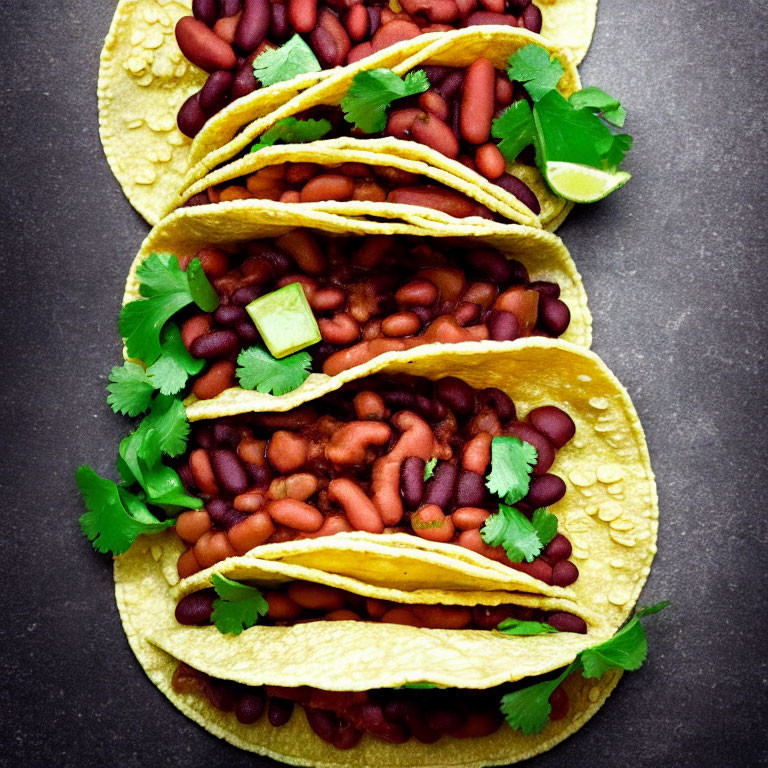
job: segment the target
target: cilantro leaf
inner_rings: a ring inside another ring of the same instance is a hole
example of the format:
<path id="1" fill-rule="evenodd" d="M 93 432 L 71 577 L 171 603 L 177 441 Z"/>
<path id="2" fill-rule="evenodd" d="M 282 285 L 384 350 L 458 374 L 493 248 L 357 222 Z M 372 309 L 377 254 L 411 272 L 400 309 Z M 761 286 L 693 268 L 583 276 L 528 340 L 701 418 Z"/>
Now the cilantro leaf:
<path id="1" fill-rule="evenodd" d="M 305 73 L 321 71 L 321 66 L 311 49 L 299 35 L 295 34 L 291 39 L 281 46 L 275 49 L 266 49 L 254 59 L 253 64 L 254 77 L 264 86 L 269 86 L 279 82 L 290 80 L 299 75 Z"/>
<path id="2" fill-rule="evenodd" d="M 551 91 L 555 89 L 564 72 L 563 66 L 557 58 L 551 55 L 541 46 L 534 44 L 529 44 L 516 52 L 509 60 L 507 72 L 510 80 L 523 83 L 531 98 L 536 101 Z"/>
<path id="3" fill-rule="evenodd" d="M 161 531 L 173 525 L 175 520 L 160 521 L 152 515 L 142 501 L 113 482 L 97 475 L 90 466 L 81 466 L 76 473 L 76 481 L 84 499 L 88 511 L 81 516 L 79 522 L 82 532 L 90 540 L 97 551 L 117 555 L 126 551 L 140 534 Z"/>
<path id="4" fill-rule="evenodd" d="M 340 101 L 346 120 L 364 133 L 375 133 L 385 129 L 387 117 L 386 110 L 394 100 L 424 92 L 430 87 L 425 71 L 421 70 L 410 72 L 403 79 L 389 69 L 380 68 L 356 73 L 346 95 Z"/>
<path id="5" fill-rule="evenodd" d="M 427 462 L 426 462 L 423 474 L 423 480 L 426 481 L 430 479 L 434 475 L 434 471 L 438 461 L 437 457 L 433 457 Z"/>
<path id="6" fill-rule="evenodd" d="M 205 364 L 205 360 L 200 360 L 192 357 L 183 342 L 178 326 L 174 323 L 169 322 L 164 326 L 161 336 L 161 356 L 146 370 L 148 381 L 164 395 L 173 395 L 179 392 L 185 385 L 189 376 L 199 373 Z"/>
<path id="7" fill-rule="evenodd" d="M 529 621 L 519 620 L 511 617 L 504 620 L 498 625 L 497 630 L 504 634 L 516 636 L 521 635 L 528 636 L 533 635 L 553 633 L 559 632 L 556 628 L 548 624 L 536 621 Z"/>
<path id="8" fill-rule="evenodd" d="M 534 511 L 531 522 L 542 545 L 545 546 L 550 543 L 557 533 L 558 523 L 558 518 L 545 508 L 539 508 Z"/>
<path id="9" fill-rule="evenodd" d="M 574 108 L 579 109 L 586 108 L 602 114 L 602 118 L 619 127 L 623 126 L 626 116 L 626 111 L 621 105 L 619 100 L 597 87 L 586 87 L 574 93 L 568 99 Z"/>
<path id="10" fill-rule="evenodd" d="M 427 682 L 418 682 L 414 683 L 408 683 L 398 687 L 404 689 L 428 690 L 437 688 L 439 687 L 435 684 Z"/>
<path id="11" fill-rule="evenodd" d="M 193 258 L 188 266 L 186 272 L 190 294 L 194 302 L 202 311 L 210 313 L 217 309 L 220 303 L 218 295 L 205 274 L 201 262 L 199 258 Z"/>
<path id="12" fill-rule="evenodd" d="M 631 149 L 633 142 L 632 136 L 625 134 L 616 134 L 612 136 L 612 140 L 604 155 L 605 165 L 610 169 L 618 168 L 627 153 Z"/>
<path id="13" fill-rule="evenodd" d="M 311 356 L 305 351 L 298 352 L 281 359 L 276 359 L 263 348 L 258 346 L 254 346 L 242 351 L 239 355 L 237 360 L 238 364 L 237 375 L 240 385 L 244 388 L 278 396 L 294 390 L 300 386 L 309 375 L 309 369 L 311 365 Z"/>
<path id="14" fill-rule="evenodd" d="M 119 319 L 119 330 L 125 341 L 129 356 L 138 358 L 149 364 L 155 362 L 162 352 L 160 340 L 160 336 L 163 326 L 173 315 L 192 301 L 186 273 L 182 272 L 177 259 L 171 254 L 153 254 L 137 269 L 137 276 L 140 281 L 140 294 L 146 298 L 130 302 L 123 307 Z"/>
<path id="15" fill-rule="evenodd" d="M 232 580 L 215 572 L 211 578 L 215 590 L 219 598 L 213 604 L 212 621 L 219 631 L 224 634 L 238 635 L 244 630 L 257 624 L 261 616 L 266 616 L 269 611 L 269 605 L 258 589 Z"/>
<path id="16" fill-rule="evenodd" d="M 331 129 L 331 125 L 328 120 L 300 119 L 293 117 L 287 117 L 278 121 L 260 136 L 259 141 L 253 144 L 250 151 L 252 153 L 281 141 L 285 143 L 310 142 L 323 138 Z"/>
<path id="17" fill-rule="evenodd" d="M 507 504 L 514 504 L 526 496 L 529 488 L 531 471 L 537 460 L 537 452 L 534 446 L 515 437 L 494 437 L 491 444 L 491 471 L 487 477 L 486 485 L 490 492 L 504 499 Z"/>
<path id="18" fill-rule="evenodd" d="M 492 136 L 501 140 L 498 147 L 507 162 L 514 162 L 517 157 L 523 149 L 533 143 L 535 136 L 535 126 L 531 109 L 527 101 L 521 99 L 510 106 L 492 124 Z"/>
<path id="19" fill-rule="evenodd" d="M 109 375 L 108 393 L 107 401 L 115 413 L 122 413 L 130 417 L 134 417 L 146 410 L 149 406 L 155 387 L 142 366 L 131 362 L 126 362 L 123 366 L 113 367 Z"/>
<path id="20" fill-rule="evenodd" d="M 498 512 L 490 515 L 486 520 L 481 530 L 481 536 L 484 542 L 491 546 L 503 546 L 511 562 L 533 561 L 542 549 L 542 545 L 531 522 L 518 509 L 501 503 Z"/>
<path id="21" fill-rule="evenodd" d="M 635 612 L 635 617 L 639 619 L 640 618 L 657 613 L 669 606 L 671 604 L 670 601 L 662 601 L 657 604 L 639 609 Z"/>
<path id="22" fill-rule="evenodd" d="M 159 446 L 162 453 L 171 457 L 179 456 L 185 451 L 190 428 L 183 403 L 179 399 L 161 395 L 154 400 L 149 415 L 144 418 L 136 432 L 154 430 L 158 432 L 160 436 Z"/>

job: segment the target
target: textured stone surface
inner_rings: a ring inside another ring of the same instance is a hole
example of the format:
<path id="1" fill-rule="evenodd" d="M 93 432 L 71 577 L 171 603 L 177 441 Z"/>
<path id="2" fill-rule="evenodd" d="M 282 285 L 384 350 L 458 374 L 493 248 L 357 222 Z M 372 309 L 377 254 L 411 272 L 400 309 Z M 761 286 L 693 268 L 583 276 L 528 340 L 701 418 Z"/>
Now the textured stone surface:
<path id="1" fill-rule="evenodd" d="M 626 763 L 638 767 L 756 765 L 766 760 L 766 604 L 762 594 L 766 559 L 765 492 L 766 414 L 766 156 L 764 63 L 768 54 L 768 8 L 761 0 L 739 3 L 671 0 L 658 8 L 629 0 L 603 0 L 593 47 L 582 69 L 583 78 L 621 96 L 630 113 L 628 128 L 638 139 L 627 166 L 636 176 L 626 188 L 597 206 L 575 210 L 561 231 L 585 279 L 595 319 L 595 347 L 632 393 L 647 432 L 661 497 L 660 547 L 643 601 L 671 598 L 674 607 L 650 621 L 651 659 L 642 671 L 626 677 L 591 723 L 552 752 L 527 763 L 538 768 L 568 764 L 604 768 Z M 75 0 L 59 5 L 33 1 L 0 9 L 5 43 L 0 49 L 0 139 L 5 185 L 0 233 L 2 401 L 2 493 L 6 533 L 0 540 L 3 586 L 0 662 L 4 685 L 0 700 L 0 765 L 208 767 L 273 765 L 215 740 L 176 711 L 140 672 L 123 636 L 113 600 L 110 562 L 93 553 L 75 525 L 80 506 L 71 473 L 81 461 L 109 473 L 124 421 L 108 412 L 103 389 L 109 367 L 121 359 L 116 320 L 125 272 L 147 230 L 110 175 L 97 140 L 95 83 L 99 50 L 113 11 L 111 5 Z"/>

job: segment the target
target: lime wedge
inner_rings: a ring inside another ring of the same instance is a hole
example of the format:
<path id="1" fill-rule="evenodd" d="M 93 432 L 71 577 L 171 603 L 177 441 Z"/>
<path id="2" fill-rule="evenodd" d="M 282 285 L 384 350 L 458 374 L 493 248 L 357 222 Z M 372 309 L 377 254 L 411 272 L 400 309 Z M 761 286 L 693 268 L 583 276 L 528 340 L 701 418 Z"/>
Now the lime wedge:
<path id="1" fill-rule="evenodd" d="M 544 173 L 545 178 L 552 191 L 559 196 L 567 200 L 580 203 L 591 203 L 600 200 L 626 183 L 630 178 L 630 174 L 624 171 L 608 172 L 590 166 L 560 161 L 552 161 L 545 164 Z"/>

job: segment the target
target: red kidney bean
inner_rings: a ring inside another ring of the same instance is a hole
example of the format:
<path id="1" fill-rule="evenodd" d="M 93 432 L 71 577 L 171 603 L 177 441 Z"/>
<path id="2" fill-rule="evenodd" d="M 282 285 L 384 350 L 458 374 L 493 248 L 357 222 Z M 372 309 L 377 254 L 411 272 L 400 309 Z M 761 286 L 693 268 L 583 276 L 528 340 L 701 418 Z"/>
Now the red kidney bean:
<path id="1" fill-rule="evenodd" d="M 304 532 L 312 533 L 318 530 L 322 525 L 324 521 L 322 513 L 314 507 L 304 502 L 288 498 L 269 501 L 265 509 L 276 523 Z"/>
<path id="2" fill-rule="evenodd" d="M 205 359 L 212 359 L 225 357 L 238 351 L 240 346 L 238 336 L 234 331 L 228 330 L 213 331 L 198 337 L 192 343 L 190 347 L 190 353 L 195 357 Z"/>
<path id="3" fill-rule="evenodd" d="M 567 305 L 559 299 L 543 296 L 539 304 L 539 309 L 537 326 L 552 336 L 557 337 L 564 333 L 570 323 L 570 311 Z"/>
<path id="4" fill-rule="evenodd" d="M 289 0 L 288 5 L 288 20 L 295 31 L 301 34 L 306 34 L 311 32 L 315 27 L 317 23 L 317 0 Z"/>
<path id="5" fill-rule="evenodd" d="M 213 603 L 217 596 L 211 591 L 205 590 L 190 594 L 181 599 L 178 603 L 175 610 L 175 617 L 177 622 L 183 625 L 205 625 L 210 624 L 213 610 Z"/>
<path id="6" fill-rule="evenodd" d="M 553 566 L 552 582 L 555 586 L 566 587 L 573 583 L 578 579 L 579 573 L 577 566 L 569 560 L 561 560 Z"/>
<path id="7" fill-rule="evenodd" d="M 449 408 L 458 416 L 470 416 L 474 412 L 475 402 L 474 390 L 465 382 L 458 378 L 449 376 L 439 380 L 435 385 L 435 396 Z"/>
<path id="8" fill-rule="evenodd" d="M 323 8 L 320 12 L 319 17 L 319 26 L 326 30 L 332 37 L 336 53 L 335 62 L 332 66 L 343 64 L 351 48 L 351 42 L 344 26 L 340 21 L 336 14 L 327 8 Z"/>
<path id="9" fill-rule="evenodd" d="M 424 71 L 431 86 L 433 87 L 441 83 L 444 79 L 452 70 L 450 67 L 444 66 L 438 66 L 428 65 L 422 67 L 423 71 Z"/>
<path id="10" fill-rule="evenodd" d="M 239 338 L 244 345 L 252 345 L 258 342 L 259 338 L 259 335 L 255 327 L 250 321 L 244 321 L 236 326 L 235 330 Z"/>
<path id="11" fill-rule="evenodd" d="M 221 38 L 203 22 L 189 16 L 180 18 L 175 27 L 175 34 L 178 45 L 185 57 L 193 64 L 208 72 L 233 69 L 237 63 L 237 58 L 231 46 Z"/>
<path id="12" fill-rule="evenodd" d="M 328 486 L 328 500 L 338 502 L 342 507 L 351 525 L 357 530 L 367 531 L 371 533 L 382 533 L 384 529 L 381 517 L 376 507 L 359 485 L 347 478 L 334 478 Z"/>
<path id="13" fill-rule="evenodd" d="M 435 707 L 432 711 L 428 713 L 427 722 L 429 728 L 441 734 L 448 734 L 459 729 L 463 725 L 465 717 L 457 710 L 443 707 Z"/>
<path id="14" fill-rule="evenodd" d="M 243 51 L 254 51 L 266 38 L 270 23 L 270 3 L 266 0 L 244 0 L 244 6 L 243 13 L 236 30 L 234 41 L 236 46 Z"/>
<path id="15" fill-rule="evenodd" d="M 419 113 L 411 125 L 411 133 L 414 140 L 429 147 L 451 159 L 455 159 L 459 153 L 459 147 L 458 140 L 449 126 L 435 115 L 427 113 Z"/>
<path id="16" fill-rule="evenodd" d="M 379 28 L 381 24 L 381 7 L 377 6 L 371 6 L 367 8 L 369 20 L 369 35 L 373 36 Z"/>
<path id="17" fill-rule="evenodd" d="M 199 103 L 199 92 L 189 97 L 184 103 L 177 113 L 177 126 L 182 133 L 190 138 L 194 138 L 206 122 L 207 118 Z"/>
<path id="18" fill-rule="evenodd" d="M 527 207 L 536 215 L 539 215 L 541 211 L 540 203 L 533 192 L 524 182 L 508 173 L 505 173 L 493 182 L 515 197 Z"/>
<path id="19" fill-rule="evenodd" d="M 530 563 L 509 563 L 510 567 L 527 574 L 547 584 L 552 585 L 552 568 L 545 562 L 542 559 L 538 558 Z"/>
<path id="20" fill-rule="evenodd" d="M 458 474 L 456 467 L 443 461 L 437 465 L 434 475 L 427 483 L 424 499 L 424 505 L 428 506 L 433 505 L 437 506 L 444 510 L 448 509 L 450 503 L 453 496 Z"/>
<path id="21" fill-rule="evenodd" d="M 463 470 L 459 476 L 456 488 L 456 505 L 459 507 L 479 507 L 485 498 L 486 491 L 485 486 L 484 476 L 480 474 L 467 470 Z"/>
<path id="22" fill-rule="evenodd" d="M 208 204 L 210 201 L 208 197 L 207 191 L 199 193 L 191 197 L 184 203 L 183 203 L 182 207 L 191 207 Z"/>
<path id="23" fill-rule="evenodd" d="M 212 527 L 212 522 L 208 513 L 204 510 L 193 510 L 182 512 L 176 520 L 175 529 L 180 538 L 187 543 L 193 544 L 206 532 Z M 194 480 L 187 464 L 178 471 L 181 476 L 184 469 L 188 473 L 190 482 L 184 483 L 187 490 L 197 490 Z"/>
<path id="24" fill-rule="evenodd" d="M 219 485 L 228 493 L 234 496 L 243 493 L 248 490 L 249 485 L 247 475 L 236 453 L 230 450 L 217 449 L 210 452 L 212 466 Z"/>
<path id="25" fill-rule="evenodd" d="M 420 94 L 418 102 L 420 107 L 427 112 L 433 115 L 440 120 L 444 122 L 449 119 L 449 108 L 447 103 L 443 97 L 435 90 L 430 90 Z"/>
<path id="26" fill-rule="evenodd" d="M 211 28 L 218 18 L 218 9 L 216 0 L 193 0 L 192 7 L 192 11 L 195 18 Z"/>
<path id="27" fill-rule="evenodd" d="M 181 554 L 177 562 L 177 571 L 180 579 L 185 579 L 201 570 L 202 568 L 201 564 L 197 561 L 193 548 L 190 548 Z"/>
<path id="28" fill-rule="evenodd" d="M 488 248 L 471 249 L 467 254 L 467 265 L 470 270 L 482 278 L 490 280 L 500 286 L 506 284 L 512 278 L 513 270 L 512 263 L 496 250 Z"/>
<path id="29" fill-rule="evenodd" d="M 454 312 L 454 315 L 458 324 L 463 327 L 476 323 L 481 315 L 481 308 L 478 304 L 467 302 L 461 302 Z"/>
<path id="30" fill-rule="evenodd" d="M 241 11 L 243 0 L 219 0 L 221 13 L 220 12 L 221 17 L 229 17 L 235 15 Z"/>
<path id="31" fill-rule="evenodd" d="M 576 428 L 572 419 L 565 411 L 555 406 L 542 406 L 529 412 L 527 419 L 534 428 L 542 434 L 557 448 L 561 448 L 574 436 Z"/>
<path id="32" fill-rule="evenodd" d="M 250 515 L 241 522 L 236 524 L 229 529 L 227 534 L 230 542 L 237 554 L 242 555 L 254 548 L 266 542 L 275 532 L 275 527 L 267 512 L 258 511 Z"/>
<path id="33" fill-rule="evenodd" d="M 401 4 L 406 13 L 413 17 L 420 16 L 424 17 L 431 22 L 439 24 L 449 23 L 455 21 L 459 14 L 459 10 L 454 0 L 402 0 Z"/>
<path id="34" fill-rule="evenodd" d="M 525 9 L 519 19 L 519 25 L 530 31 L 539 34 L 541 31 L 543 21 L 541 12 L 539 8 L 531 3 Z"/>
<path id="35" fill-rule="evenodd" d="M 452 100 L 452 98 L 459 90 L 462 85 L 464 78 L 464 69 L 455 69 L 446 75 L 442 82 L 435 89 L 447 102 Z"/>
<path id="36" fill-rule="evenodd" d="M 493 180 L 497 179 L 505 172 L 506 162 L 502 154 L 496 145 L 492 143 L 488 143 L 480 146 L 477 150 L 475 156 L 475 160 L 478 171 L 489 180 Z"/>
<path id="37" fill-rule="evenodd" d="M 407 509 L 411 510 L 415 509 L 421 504 L 424 493 L 424 482 L 423 478 L 425 463 L 420 457 L 412 456 L 405 459 L 401 466 L 400 483 L 400 490 L 403 501 Z"/>
<path id="38" fill-rule="evenodd" d="M 505 431 L 506 435 L 516 437 L 521 440 L 529 443 L 536 448 L 538 456 L 537 462 L 533 470 L 534 475 L 544 475 L 553 464 L 555 457 L 555 450 L 552 444 L 541 432 L 527 424 L 518 421 L 509 425 Z"/>
<path id="39" fill-rule="evenodd" d="M 571 632 L 581 634 L 587 634 L 587 624 L 582 618 L 574 614 L 563 612 L 556 612 L 549 615 L 546 620 L 546 623 L 554 627 L 559 631 L 566 632 Z"/>
<path id="40" fill-rule="evenodd" d="M 270 20 L 269 37 L 271 40 L 280 41 L 284 40 L 288 35 L 291 30 L 289 25 L 286 5 L 278 3 L 270 3 L 270 12 L 271 16 Z"/>
<path id="41" fill-rule="evenodd" d="M 497 72 L 495 87 L 495 97 L 497 109 L 499 106 L 504 107 L 510 105 L 514 98 L 514 86 L 507 77 L 506 74 L 501 74 Z"/>
<path id="42" fill-rule="evenodd" d="M 374 52 L 384 49 L 401 42 L 412 39 L 420 35 L 421 31 L 417 25 L 413 22 L 400 19 L 395 19 L 382 25 L 373 35 L 371 41 Z"/>
<path id="43" fill-rule="evenodd" d="M 460 118 L 460 124 L 461 134 L 466 141 L 473 144 L 483 144 L 489 140 L 494 111 L 495 95 L 495 70 L 491 61 L 481 57 L 472 62 L 466 70 L 462 91 Z"/>
<path id="44" fill-rule="evenodd" d="M 255 299 L 262 295 L 263 291 L 258 285 L 250 285 L 239 288 L 233 292 L 231 297 L 233 304 L 241 307 L 245 307 Z"/>
<path id="45" fill-rule="evenodd" d="M 247 321 L 248 315 L 243 307 L 233 304 L 220 305 L 214 313 L 214 319 L 217 324 L 233 327 L 242 322 Z"/>
<path id="46" fill-rule="evenodd" d="M 540 295 L 542 297 L 557 299 L 560 295 L 560 287 L 557 283 L 546 281 L 533 281 L 528 286 L 529 289 L 537 291 Z"/>
<path id="47" fill-rule="evenodd" d="M 518 18 L 512 15 L 496 13 L 484 11 L 479 11 L 471 14 L 468 18 L 466 24 L 467 27 L 478 25 L 495 25 L 518 26 Z"/>
<path id="48" fill-rule="evenodd" d="M 386 336 L 395 337 L 401 337 L 410 336 L 417 333 L 421 327 L 421 320 L 414 312 L 406 311 L 393 314 L 383 320 L 381 324 L 381 330 Z"/>
<path id="49" fill-rule="evenodd" d="M 548 699 L 551 709 L 549 719 L 553 721 L 561 720 L 567 716 L 569 709 L 569 699 L 567 693 L 561 684 L 553 692 Z"/>
<path id="50" fill-rule="evenodd" d="M 270 699 L 267 716 L 270 724 L 275 727 L 280 727 L 286 724 L 291 718 L 294 707 L 294 702 L 290 700 L 276 697 Z"/>
<path id="51" fill-rule="evenodd" d="M 485 523 L 486 519 L 490 516 L 491 512 L 483 508 L 477 507 L 466 507 L 460 506 L 452 513 L 451 518 L 456 528 L 463 531 L 470 531 L 479 529 Z"/>
<path id="52" fill-rule="evenodd" d="M 324 68 L 331 68 L 337 66 L 342 62 L 341 53 L 337 47 L 333 37 L 329 31 L 322 27 L 316 27 L 311 34 L 310 39 L 312 49 L 323 67 Z"/>
<path id="53" fill-rule="evenodd" d="M 482 405 L 490 405 L 498 415 L 499 419 L 504 422 L 514 419 L 516 416 L 516 411 L 514 403 L 510 397 L 504 392 L 497 388 L 485 388 L 478 393 L 477 400 Z"/>
<path id="54" fill-rule="evenodd" d="M 189 349 L 194 341 L 199 337 L 205 334 L 211 330 L 211 317 L 207 314 L 200 314 L 190 317 L 183 325 L 181 331 L 182 340 L 185 346 Z"/>
<path id="55" fill-rule="evenodd" d="M 353 41 L 358 42 L 362 41 L 367 36 L 369 25 L 369 17 L 366 7 L 362 4 L 356 4 L 350 8 L 345 19 L 345 26 L 350 37 Z"/>
<path id="56" fill-rule="evenodd" d="M 550 541 L 545 550 L 545 555 L 551 560 L 556 563 L 562 560 L 566 560 L 572 554 L 572 546 L 569 540 L 563 534 L 559 533 Z"/>
<path id="57" fill-rule="evenodd" d="M 235 714 L 238 721 L 243 724 L 250 725 L 258 721 L 263 713 L 265 706 L 265 696 L 262 688 L 250 688 L 240 696 L 235 708 Z"/>
<path id="58" fill-rule="evenodd" d="M 235 373 L 235 366 L 232 362 L 226 361 L 221 361 L 214 364 L 206 374 L 196 380 L 193 386 L 193 394 L 197 397 L 202 400 L 214 398 L 224 391 L 232 386 Z"/>
<path id="59" fill-rule="evenodd" d="M 507 4 L 510 12 L 517 16 L 521 15 L 524 10 L 531 4 L 532 0 L 507 0 Z"/>
<path id="60" fill-rule="evenodd" d="M 406 108 L 404 109 L 394 110 L 389 116 L 385 130 L 385 135 L 389 135 L 401 139 L 409 139 L 411 129 L 418 115 L 423 114 L 421 110 L 416 108 Z"/>
<path id="61" fill-rule="evenodd" d="M 352 47 L 347 57 L 347 64 L 352 64 L 372 55 L 373 49 L 370 42 L 364 42 L 366 43 L 361 43 Z"/>
<path id="62" fill-rule="evenodd" d="M 438 288 L 431 281 L 423 279 L 417 279 L 408 282 L 397 290 L 395 294 L 395 300 L 399 306 L 411 307 L 422 306 L 430 306 L 437 301 L 439 294 Z"/>
<path id="63" fill-rule="evenodd" d="M 532 478 L 527 496 L 525 500 L 534 508 L 543 507 L 547 507 L 562 499 L 566 491 L 566 487 L 565 483 L 559 476 L 552 474 L 544 474 L 537 477 Z"/>
<path id="64" fill-rule="evenodd" d="M 241 438 L 239 431 L 230 425 L 225 423 L 215 423 L 213 431 L 213 438 L 214 442 L 217 447 L 226 447 L 235 449 L 239 443 Z"/>
<path id="65" fill-rule="evenodd" d="M 346 201 L 350 199 L 355 189 L 355 183 L 353 179 L 342 175 L 329 173 L 317 176 L 310 180 L 301 191 L 301 202 L 306 203 L 324 201 Z"/>
<path id="66" fill-rule="evenodd" d="M 499 310 L 493 310 L 490 315 L 488 321 L 489 332 L 492 340 L 497 341 L 513 341 L 520 336 L 519 324 L 516 316 L 510 312 Z"/>
<path id="67" fill-rule="evenodd" d="M 308 724 L 314 733 L 323 740 L 332 744 L 336 733 L 336 718 L 334 712 L 309 707 L 305 707 L 305 712 Z"/>

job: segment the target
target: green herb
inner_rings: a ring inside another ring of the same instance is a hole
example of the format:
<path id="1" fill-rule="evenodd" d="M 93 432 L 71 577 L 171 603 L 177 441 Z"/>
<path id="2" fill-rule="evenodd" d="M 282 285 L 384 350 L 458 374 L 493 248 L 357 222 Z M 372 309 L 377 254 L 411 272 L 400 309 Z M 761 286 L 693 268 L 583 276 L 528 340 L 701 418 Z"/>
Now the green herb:
<path id="1" fill-rule="evenodd" d="M 148 376 L 144 368 L 136 363 L 127 362 L 121 367 L 113 367 L 109 375 L 109 383 L 107 387 L 109 394 L 107 400 L 114 412 L 133 417 L 145 411 L 149 406 L 153 394 L 155 390 L 155 386 Z"/>
<path id="2" fill-rule="evenodd" d="M 543 47 L 535 44 L 529 44 L 516 52 L 509 60 L 508 74 L 510 81 L 523 83 L 531 97 L 535 101 L 555 89 L 564 73 L 564 70 L 560 62 L 555 56 L 551 56 Z"/>
<path id="3" fill-rule="evenodd" d="M 557 678 L 532 685 L 505 695 L 501 701 L 501 710 L 510 726 L 527 734 L 539 733 L 545 727 L 551 712 L 550 697 L 556 688 L 573 672 L 580 669 L 585 678 L 598 678 L 610 670 L 633 671 L 641 666 L 647 654 L 647 642 L 644 630 L 639 621 L 641 617 L 657 612 L 670 604 L 666 601 L 639 611 L 631 620 L 610 639 L 599 645 L 583 650 L 577 657 Z"/>
<path id="4" fill-rule="evenodd" d="M 534 511 L 531 522 L 539 540 L 544 547 L 550 543 L 557 533 L 558 523 L 557 517 L 545 508 L 539 508 Z"/>
<path id="5" fill-rule="evenodd" d="M 271 355 L 263 347 L 253 346 L 241 352 L 237 359 L 238 365 L 237 376 L 242 388 L 280 396 L 298 388 L 308 378 L 312 360 L 309 353 L 302 351 L 278 360 Z"/>
<path id="6" fill-rule="evenodd" d="M 269 606 L 266 600 L 258 589 L 232 580 L 215 572 L 211 578 L 213 586 L 219 598 L 213 604 L 212 622 L 222 634 L 239 635 L 243 630 L 251 627 L 258 623 L 260 617 L 268 615 Z"/>
<path id="7" fill-rule="evenodd" d="M 183 389 L 189 376 L 199 374 L 206 362 L 192 357 L 183 342 L 179 328 L 175 323 L 169 322 L 164 326 L 161 336 L 161 355 L 147 370 L 148 380 L 164 395 L 174 395 Z"/>
<path id="8" fill-rule="evenodd" d="M 285 44 L 275 49 L 267 49 L 254 59 L 253 64 L 254 76 L 264 86 L 269 86 L 279 82 L 283 82 L 305 73 L 321 71 L 321 66 L 311 49 L 297 33 Z"/>
<path id="9" fill-rule="evenodd" d="M 596 87 L 587 87 L 572 94 L 569 98 L 570 104 L 577 109 L 587 108 L 602 115 L 603 119 L 619 127 L 623 127 L 626 116 L 626 111 L 621 105 L 618 99 L 611 96 L 601 89 Z"/>
<path id="10" fill-rule="evenodd" d="M 88 511 L 81 516 L 79 522 L 82 532 L 90 540 L 97 551 L 117 555 L 126 551 L 140 534 L 159 532 L 173 525 L 175 520 L 160 521 L 149 511 L 143 501 L 115 483 L 99 476 L 88 466 L 81 466 L 76 473 L 76 481 L 81 492 Z"/>
<path id="11" fill-rule="evenodd" d="M 304 120 L 293 117 L 287 117 L 278 121 L 260 136 L 259 141 L 251 146 L 250 152 L 252 153 L 281 141 L 287 143 L 311 142 L 323 138 L 331 129 L 330 121 L 323 119 L 319 120 L 309 119 Z"/>
<path id="12" fill-rule="evenodd" d="M 423 481 L 426 481 L 433 477 L 436 465 L 438 461 L 437 457 L 433 457 L 427 462 L 426 462 L 423 474 Z"/>
<path id="13" fill-rule="evenodd" d="M 218 295 L 205 274 L 201 262 L 199 258 L 194 258 L 190 262 L 187 268 L 186 273 L 191 296 L 193 300 L 202 311 L 208 313 L 215 311 L 220 304 Z"/>
<path id="14" fill-rule="evenodd" d="M 510 106 L 492 123 L 492 137 L 502 139 L 497 146 L 508 163 L 514 162 L 517 157 L 523 149 L 533 143 L 535 138 L 535 126 L 531 109 L 527 101 L 521 99 Z"/>
<path id="15" fill-rule="evenodd" d="M 423 69 L 408 73 L 404 79 L 388 69 L 379 68 L 367 71 L 357 72 L 347 93 L 340 102 L 347 121 L 364 133 L 376 133 L 385 129 L 387 118 L 387 109 L 393 101 L 429 90 L 429 82 Z"/>
<path id="16" fill-rule="evenodd" d="M 481 536 L 484 542 L 491 546 L 503 546 L 511 562 L 532 562 L 542 549 L 542 544 L 532 524 L 520 511 L 515 508 L 500 503 L 498 512 L 490 515 L 486 520 L 481 530 Z"/>
<path id="17" fill-rule="evenodd" d="M 494 437 L 491 444 L 491 470 L 487 478 L 486 485 L 490 492 L 502 498 L 507 505 L 515 504 L 527 495 L 530 483 L 530 476 L 537 459 L 537 452 L 534 446 L 515 437 Z"/>
<path id="18" fill-rule="evenodd" d="M 521 635 L 526 636 L 542 634 L 556 633 L 559 631 L 554 627 L 548 624 L 536 621 L 527 621 L 510 618 L 503 620 L 496 629 L 504 634 L 516 636 Z"/>
<path id="19" fill-rule="evenodd" d="M 398 688 L 407 689 L 426 690 L 439 688 L 438 686 L 432 683 L 426 682 L 416 682 L 402 685 Z"/>

